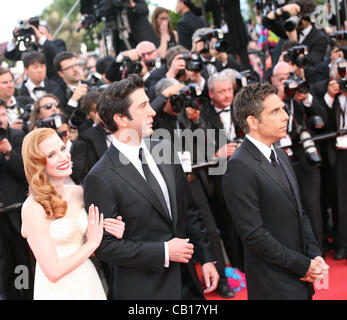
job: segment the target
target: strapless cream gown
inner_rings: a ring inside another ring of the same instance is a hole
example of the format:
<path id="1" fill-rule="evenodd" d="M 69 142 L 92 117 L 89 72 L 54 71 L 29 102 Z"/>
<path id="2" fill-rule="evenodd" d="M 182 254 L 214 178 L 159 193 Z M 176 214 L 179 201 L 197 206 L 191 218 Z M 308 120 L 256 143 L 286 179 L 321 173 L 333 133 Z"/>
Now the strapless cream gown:
<path id="1" fill-rule="evenodd" d="M 43 272 L 38 263 L 36 263 L 34 290 L 34 300 L 105 300 L 106 296 L 100 279 L 94 265 L 89 258 L 87 260 L 70 273 L 66 275 L 55 283 L 49 281 Z M 65 258 L 71 255 L 77 251 L 85 241 L 85 236 L 88 225 L 87 212 L 83 209 L 76 218 L 65 217 L 50 221 L 49 230 L 51 236 L 54 241 L 58 258 Z"/>

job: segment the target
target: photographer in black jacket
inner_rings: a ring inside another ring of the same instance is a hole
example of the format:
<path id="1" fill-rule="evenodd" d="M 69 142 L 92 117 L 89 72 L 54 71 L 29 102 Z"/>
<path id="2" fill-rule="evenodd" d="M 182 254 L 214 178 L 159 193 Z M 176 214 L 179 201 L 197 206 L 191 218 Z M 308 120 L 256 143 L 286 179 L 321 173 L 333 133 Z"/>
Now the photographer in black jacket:
<path id="1" fill-rule="evenodd" d="M 6 112 L 6 102 L 0 99 L 0 201 L 0 299 L 32 299 L 33 289 L 33 278 L 32 267 L 29 256 L 29 250 L 26 241 L 21 235 L 21 204 L 26 199 L 27 187 L 22 160 L 21 151 L 22 142 L 25 135 L 23 131 L 9 128 Z M 29 278 L 23 278 L 23 288 L 16 288 L 16 284 L 15 280 L 18 275 L 15 271 L 16 266 L 23 266 L 27 268 Z"/>
<path id="2" fill-rule="evenodd" d="M 316 29 L 312 22 L 310 17 L 315 9 L 315 5 L 312 0 L 292 0 L 284 6 L 280 7 L 264 16 L 262 22 L 264 26 L 269 29 L 282 39 L 281 40 L 275 49 L 277 57 L 274 57 L 275 63 L 278 61 L 278 56 L 280 55 L 283 41 L 287 39 L 297 41 L 302 45 L 306 45 L 308 49 L 313 65 L 322 61 L 326 51 L 328 42 L 327 38 L 320 30 Z"/>

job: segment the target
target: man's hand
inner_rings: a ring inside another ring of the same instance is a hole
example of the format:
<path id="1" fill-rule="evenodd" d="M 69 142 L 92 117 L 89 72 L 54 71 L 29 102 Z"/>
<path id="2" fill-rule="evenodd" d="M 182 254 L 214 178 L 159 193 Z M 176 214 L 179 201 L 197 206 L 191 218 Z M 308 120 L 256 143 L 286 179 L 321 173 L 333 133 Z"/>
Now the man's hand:
<path id="1" fill-rule="evenodd" d="M 217 151 L 215 155 L 218 158 L 227 158 L 229 157 L 234 153 L 237 148 L 237 143 L 233 142 L 232 142 L 223 146 L 219 149 Z"/>
<path id="2" fill-rule="evenodd" d="M 74 92 L 71 98 L 73 101 L 77 102 L 87 93 L 88 89 L 88 88 L 87 84 L 81 84 L 79 85 L 78 85 L 74 91 Z"/>
<path id="3" fill-rule="evenodd" d="M 177 74 L 180 70 L 185 70 L 186 66 L 186 63 L 184 59 L 182 59 L 182 54 L 179 54 L 173 59 L 170 67 L 166 75 L 169 78 L 175 78 Z"/>
<path id="4" fill-rule="evenodd" d="M 172 86 L 171 86 L 167 88 L 162 91 L 162 95 L 163 95 L 167 98 L 168 98 L 178 93 L 184 86 L 184 84 L 180 83 L 177 84 Z"/>
<path id="5" fill-rule="evenodd" d="M 218 284 L 218 283 L 220 277 L 217 271 L 213 262 L 209 262 L 202 265 L 202 273 L 204 278 L 205 286 L 206 284 L 206 289 L 204 290 L 204 294 L 206 294 L 211 292 L 215 290 Z"/>
<path id="6" fill-rule="evenodd" d="M 288 4 L 282 7 L 284 12 L 285 11 L 287 12 L 292 16 L 297 16 L 300 12 L 301 9 L 299 5 L 295 3 L 290 3 L 292 4 Z"/>
<path id="7" fill-rule="evenodd" d="M 193 244 L 189 243 L 189 239 L 186 239 L 174 238 L 169 241 L 168 240 L 169 260 L 171 261 L 183 263 L 188 263 L 190 259 L 191 259 L 194 252 L 194 248 Z"/>
<path id="8" fill-rule="evenodd" d="M 192 46 L 191 52 L 197 54 L 195 55 L 199 55 L 201 51 L 205 48 L 205 43 L 202 41 L 201 40 L 199 36 L 198 38 L 197 38 L 193 41 Z"/>
<path id="9" fill-rule="evenodd" d="M 9 126 L 10 126 L 10 128 L 18 130 L 23 130 L 23 120 L 21 119 L 16 119 L 16 120 L 12 122 Z"/>
<path id="10" fill-rule="evenodd" d="M 340 87 L 337 81 L 335 80 L 331 80 L 329 83 L 327 92 L 331 98 L 335 98 L 335 96 L 341 92 Z"/>
<path id="11" fill-rule="evenodd" d="M 128 50 L 122 52 L 123 57 L 127 57 L 132 61 L 138 61 L 139 59 L 139 55 L 137 49 L 132 49 Z"/>
<path id="12" fill-rule="evenodd" d="M 12 147 L 9 141 L 6 138 L 0 141 L 0 152 L 3 153 L 7 152 L 8 151 L 12 151 Z"/>
<path id="13" fill-rule="evenodd" d="M 191 122 L 196 122 L 200 117 L 200 110 L 195 109 L 191 107 L 187 107 L 186 109 L 185 107 L 186 114 L 189 120 L 193 121 Z"/>
<path id="14" fill-rule="evenodd" d="M 317 280 L 323 279 L 323 278 L 327 273 L 329 266 L 325 264 L 324 259 L 320 257 L 316 257 L 315 259 L 311 260 L 310 266 L 307 272 L 304 277 L 299 280 L 310 282 L 313 283 Z"/>

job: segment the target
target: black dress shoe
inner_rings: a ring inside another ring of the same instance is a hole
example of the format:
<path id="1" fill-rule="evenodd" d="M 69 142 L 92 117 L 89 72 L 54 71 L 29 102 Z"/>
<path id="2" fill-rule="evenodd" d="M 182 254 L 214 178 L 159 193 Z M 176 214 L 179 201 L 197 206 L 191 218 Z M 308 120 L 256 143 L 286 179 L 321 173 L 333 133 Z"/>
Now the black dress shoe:
<path id="1" fill-rule="evenodd" d="M 341 248 L 339 248 L 335 250 L 334 255 L 334 260 L 341 260 L 345 258 L 346 257 L 345 252 L 345 250 Z"/>
<path id="2" fill-rule="evenodd" d="M 224 284 L 222 285 L 217 287 L 216 292 L 219 295 L 226 299 L 234 297 L 235 295 L 234 291 L 226 284 Z"/>

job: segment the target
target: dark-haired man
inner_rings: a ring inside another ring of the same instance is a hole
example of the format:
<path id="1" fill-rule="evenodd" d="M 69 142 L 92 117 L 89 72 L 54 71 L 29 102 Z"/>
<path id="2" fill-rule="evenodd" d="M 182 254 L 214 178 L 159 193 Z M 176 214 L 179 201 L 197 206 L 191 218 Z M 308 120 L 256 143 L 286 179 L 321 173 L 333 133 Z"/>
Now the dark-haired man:
<path id="1" fill-rule="evenodd" d="M 77 58 L 74 54 L 65 51 L 58 54 L 54 59 L 54 66 L 57 73 L 61 79 L 59 80 L 60 85 L 53 92 L 60 100 L 63 107 L 64 114 L 70 115 L 79 105 L 80 99 L 87 93 L 88 89 L 88 85 L 80 81 L 83 79 L 83 74 L 81 65 L 78 62 Z"/>
<path id="2" fill-rule="evenodd" d="M 206 236 L 206 229 L 188 189 L 186 178 L 180 165 L 175 163 L 171 146 L 165 142 L 150 141 L 148 148 L 143 138 L 152 134 L 152 125 L 155 114 L 144 91 L 143 79 L 136 75 L 130 75 L 127 79 L 114 83 L 103 92 L 98 101 L 98 112 L 103 122 L 114 135 L 110 148 L 91 170 L 84 181 L 84 194 L 86 206 L 92 203 L 98 206 L 105 217 L 121 216 L 126 225 L 127 230 L 123 239 L 119 240 L 106 233 L 96 254 L 99 259 L 109 263 L 114 268 L 112 298 L 119 299 L 149 299 L 203 299 L 203 294 L 191 257 L 202 264 L 202 271 L 207 288 L 204 293 L 215 290 L 219 277 L 214 265 L 209 242 Z M 159 159 L 158 149 L 163 146 L 163 158 Z"/>
<path id="3" fill-rule="evenodd" d="M 39 98 L 43 96 L 44 94 L 53 92 L 56 88 L 58 84 L 55 81 L 46 79 L 46 60 L 45 56 L 41 53 L 36 51 L 31 51 L 22 55 L 22 59 L 24 66 L 24 70 L 28 78 L 22 85 L 20 92 L 21 96 L 26 96 L 30 97 L 35 101 Z"/>
<path id="4" fill-rule="evenodd" d="M 302 208 L 299 189 L 292 166 L 288 157 L 282 149 L 274 148 L 273 144 L 286 136 L 288 116 L 284 109 L 283 103 L 276 93 L 276 89 L 272 85 L 255 83 L 241 89 L 234 99 L 233 108 L 235 119 L 246 134 L 245 140 L 229 159 L 227 170 L 223 178 L 223 194 L 233 221 L 244 245 L 245 267 L 248 295 L 248 299 L 311 299 L 314 291 L 311 283 L 318 279 L 322 279 L 327 272 L 328 268 L 323 259 L 318 245 L 313 234 L 309 221 Z"/>

